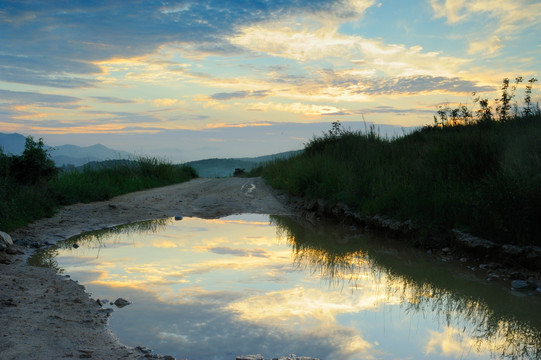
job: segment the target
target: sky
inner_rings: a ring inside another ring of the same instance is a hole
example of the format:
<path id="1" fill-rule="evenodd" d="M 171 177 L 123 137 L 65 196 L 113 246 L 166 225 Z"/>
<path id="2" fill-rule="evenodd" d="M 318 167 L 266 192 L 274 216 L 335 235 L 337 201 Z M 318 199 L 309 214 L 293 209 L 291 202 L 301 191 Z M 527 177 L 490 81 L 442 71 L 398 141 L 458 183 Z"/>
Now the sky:
<path id="1" fill-rule="evenodd" d="M 301 148 L 309 139 L 327 129 L 337 120 L 352 129 L 363 129 L 366 123 L 393 125 L 399 129 L 430 124 L 439 104 L 472 104 L 472 93 L 494 100 L 503 77 L 538 78 L 541 71 L 541 2 L 524 0 L 412 0 L 408 1 L 346 0 L 287 0 L 77 1 L 18 1 L 1 0 L 0 8 L 0 132 L 43 137 L 48 145 L 72 144 L 86 146 L 98 143 L 139 154 L 150 153 L 181 161 L 211 157 L 256 156 Z M 534 87 L 534 101 L 539 101 L 539 94 Z"/>

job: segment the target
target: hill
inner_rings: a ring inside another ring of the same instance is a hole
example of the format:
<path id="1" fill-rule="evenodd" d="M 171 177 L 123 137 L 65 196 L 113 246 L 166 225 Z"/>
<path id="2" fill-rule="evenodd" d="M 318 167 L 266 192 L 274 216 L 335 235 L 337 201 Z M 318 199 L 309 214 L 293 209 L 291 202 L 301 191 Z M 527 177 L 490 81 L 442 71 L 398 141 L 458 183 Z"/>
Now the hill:
<path id="1" fill-rule="evenodd" d="M 200 177 L 207 177 L 212 178 L 227 177 L 233 175 L 235 169 L 242 169 L 247 172 L 263 164 L 276 159 L 283 159 L 288 158 L 299 153 L 301 151 L 291 151 L 270 155 L 251 158 L 232 158 L 226 159 L 214 158 L 188 162 L 185 164 L 192 166 L 197 172 Z"/>
<path id="2" fill-rule="evenodd" d="M 260 171 L 270 185 L 284 190 L 295 196 L 346 203 L 349 208 L 363 216 L 385 215 L 403 221 L 413 221 L 427 232 L 457 229 L 497 242 L 519 245 L 541 245 L 541 114 L 531 115 L 498 121 L 484 117 L 464 125 L 437 125 L 420 129 L 401 138 L 385 139 L 372 132 L 366 134 L 342 130 L 338 124 L 324 136 L 312 140 L 301 155 L 270 163 Z"/>

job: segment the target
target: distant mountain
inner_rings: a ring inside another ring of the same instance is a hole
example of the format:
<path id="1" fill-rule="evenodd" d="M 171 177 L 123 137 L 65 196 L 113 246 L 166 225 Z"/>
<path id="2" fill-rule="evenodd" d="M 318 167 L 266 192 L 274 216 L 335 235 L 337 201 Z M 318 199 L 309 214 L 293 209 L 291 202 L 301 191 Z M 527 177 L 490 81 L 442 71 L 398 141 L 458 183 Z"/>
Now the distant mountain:
<path id="1" fill-rule="evenodd" d="M 73 145 L 64 145 L 51 148 L 50 154 L 52 158 L 58 166 L 69 165 L 81 166 L 89 162 L 119 159 L 129 159 L 131 156 L 128 152 L 110 149 L 100 144 L 85 147 L 81 147 Z"/>
<path id="2" fill-rule="evenodd" d="M 5 154 L 20 155 L 24 150 L 25 142 L 26 138 L 23 135 L 15 133 L 9 134 L 4 133 L 0 133 L 0 146 Z"/>
<path id="3" fill-rule="evenodd" d="M 260 164 L 278 159 L 283 159 L 288 158 L 295 155 L 299 154 L 304 150 L 294 150 L 296 151 L 291 151 L 283 152 L 275 154 L 263 156 L 251 158 L 240 158 L 240 160 L 256 163 Z"/>
<path id="4" fill-rule="evenodd" d="M 281 158 L 287 158 L 301 152 L 302 150 L 297 151 L 292 151 L 252 158 L 234 158 L 224 159 L 214 158 L 188 162 L 185 164 L 192 166 L 197 172 L 200 177 L 227 177 L 233 175 L 235 169 L 242 169 L 246 171 L 249 171 L 258 166 L 270 161 Z"/>
<path id="5" fill-rule="evenodd" d="M 100 144 L 85 147 L 81 147 L 73 145 L 63 145 L 55 147 L 45 146 L 50 151 L 51 157 L 57 166 L 69 165 L 80 166 L 92 161 L 100 161 L 116 159 L 127 159 L 131 157 L 129 153 L 108 148 Z M 11 134 L 0 133 L 0 146 L 6 154 L 19 155 L 24 151 L 26 137 L 20 134 L 15 133 Z"/>

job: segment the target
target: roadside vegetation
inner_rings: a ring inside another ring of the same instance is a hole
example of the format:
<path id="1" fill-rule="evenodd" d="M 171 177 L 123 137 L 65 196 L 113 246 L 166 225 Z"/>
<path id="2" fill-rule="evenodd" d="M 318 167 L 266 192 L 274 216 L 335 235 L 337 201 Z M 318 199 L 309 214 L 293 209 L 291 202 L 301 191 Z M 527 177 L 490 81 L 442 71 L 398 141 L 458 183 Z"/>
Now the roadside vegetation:
<path id="1" fill-rule="evenodd" d="M 191 166 L 175 165 L 152 157 L 141 157 L 134 160 L 111 161 L 84 167 L 80 169 L 70 169 L 62 171 L 55 166 L 48 153 L 42 140 L 35 141 L 32 137 L 27 137 L 24 152 L 20 156 L 4 154 L 0 148 L 0 231 L 10 231 L 41 218 L 51 216 L 60 206 L 83 202 L 106 200 L 125 193 L 183 182 L 198 176 Z"/>
<path id="2" fill-rule="evenodd" d="M 364 132 L 347 130 L 338 122 L 333 123 L 332 129 L 306 143 L 304 153 L 286 160 L 277 160 L 255 170 L 251 175 L 262 175 L 271 186 L 282 189 L 295 196 L 324 199 L 336 202 L 343 202 L 362 215 L 369 216 L 378 214 L 401 220 L 413 220 L 429 233 L 457 228 L 494 241 L 505 243 L 541 245 L 541 111 L 538 103 L 532 103 L 532 87 L 536 79 L 531 79 L 524 83 L 521 77 L 512 82 L 504 78 L 501 97 L 492 102 L 478 97 L 471 106 L 459 105 L 455 108 L 442 105 L 438 110 L 433 125 L 424 127 L 402 137 L 390 139 L 379 136 L 374 127 Z M 522 105 L 514 102 L 516 89 L 526 83 Z"/>

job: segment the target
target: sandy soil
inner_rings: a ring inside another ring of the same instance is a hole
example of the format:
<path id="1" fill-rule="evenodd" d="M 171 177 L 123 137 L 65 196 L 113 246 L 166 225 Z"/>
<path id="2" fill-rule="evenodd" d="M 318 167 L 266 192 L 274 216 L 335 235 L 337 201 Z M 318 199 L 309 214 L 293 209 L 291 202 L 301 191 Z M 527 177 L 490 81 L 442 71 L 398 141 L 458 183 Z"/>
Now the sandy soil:
<path id="1" fill-rule="evenodd" d="M 33 267 L 26 264 L 26 260 L 32 252 L 31 248 L 17 246 L 23 254 L 15 255 L 0 254 L 0 263 L 0 359 L 46 359 L 79 358 L 106 359 L 134 359 L 143 358 L 144 354 L 137 349 L 122 345 L 107 328 L 107 315 L 96 302 L 84 291 L 84 287 L 64 276 L 58 275 L 51 269 Z M 204 218 L 216 218 L 238 213 L 289 214 L 284 198 L 272 191 L 260 178 L 239 178 L 209 179 L 205 178 L 167 187 L 123 195 L 104 202 L 72 205 L 64 208 L 51 218 L 41 220 L 10 234 L 15 242 L 21 241 L 34 246 L 45 246 L 84 232 L 142 220 L 179 216 L 194 216 Z"/>

